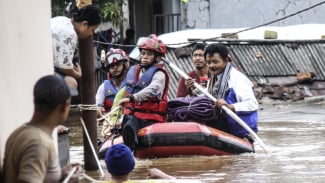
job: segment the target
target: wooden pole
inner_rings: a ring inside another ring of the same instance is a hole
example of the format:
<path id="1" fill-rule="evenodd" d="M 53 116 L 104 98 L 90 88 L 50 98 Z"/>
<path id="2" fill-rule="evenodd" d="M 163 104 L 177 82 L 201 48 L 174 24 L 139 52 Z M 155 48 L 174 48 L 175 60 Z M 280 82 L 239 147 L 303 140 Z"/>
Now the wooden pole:
<path id="1" fill-rule="evenodd" d="M 80 64 L 82 71 L 81 83 L 80 87 L 81 95 L 81 104 L 90 105 L 95 104 L 95 94 L 96 90 L 95 83 L 95 72 L 93 52 L 93 36 L 89 36 L 88 38 L 84 39 L 79 39 L 79 48 Z M 82 118 L 84 119 L 86 127 L 92 142 L 93 146 L 96 150 L 96 152 L 98 148 L 97 143 L 97 132 L 96 111 L 94 110 L 83 110 L 82 113 Z M 98 168 L 96 161 L 94 157 L 85 132 L 83 132 L 84 156 L 85 170 L 97 170 Z"/>

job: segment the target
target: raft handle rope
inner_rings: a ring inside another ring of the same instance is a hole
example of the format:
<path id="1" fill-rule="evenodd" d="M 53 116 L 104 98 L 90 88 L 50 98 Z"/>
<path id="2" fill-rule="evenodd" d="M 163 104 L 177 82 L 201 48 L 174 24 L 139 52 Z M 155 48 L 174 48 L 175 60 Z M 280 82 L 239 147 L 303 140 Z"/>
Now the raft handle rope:
<path id="1" fill-rule="evenodd" d="M 266 153 L 267 153 L 267 150 L 265 145 L 263 142 L 251 128 L 240 118 L 232 111 L 228 108 L 222 104 L 221 109 L 225 112 L 231 117 L 241 126 L 251 134 L 259 143 Z M 162 57 L 162 61 L 168 65 L 177 72 L 185 79 L 189 79 L 190 78 L 185 72 L 181 70 L 174 64 L 168 60 L 164 57 Z M 194 82 L 194 86 L 198 89 L 204 94 L 208 97 L 215 102 L 218 100 L 207 91 L 199 84 L 196 82 Z"/>
<path id="2" fill-rule="evenodd" d="M 105 114 L 96 120 L 99 121 L 100 121 L 104 119 L 108 119 L 106 118 L 113 112 L 121 108 L 121 106 L 118 106 L 116 107 L 109 112 Z M 113 125 L 109 122 L 112 127 Z"/>
<path id="3" fill-rule="evenodd" d="M 95 104 L 89 105 L 91 104 L 79 104 L 77 105 L 70 105 L 72 111 L 80 111 L 78 112 L 87 111 L 96 111 L 102 107 L 99 107 Z M 121 106 L 118 106 L 109 112 L 100 117 L 101 118 L 96 119 L 96 121 L 101 121 L 105 119 L 106 121 L 108 120 L 106 120 L 109 115 L 113 112 L 118 109 L 120 109 Z M 113 126 L 109 121 L 108 121 L 111 127 L 112 126 Z"/>
<path id="4" fill-rule="evenodd" d="M 191 100 L 187 109 L 188 112 L 186 116 L 188 116 L 191 108 L 192 102 L 192 100 Z"/>

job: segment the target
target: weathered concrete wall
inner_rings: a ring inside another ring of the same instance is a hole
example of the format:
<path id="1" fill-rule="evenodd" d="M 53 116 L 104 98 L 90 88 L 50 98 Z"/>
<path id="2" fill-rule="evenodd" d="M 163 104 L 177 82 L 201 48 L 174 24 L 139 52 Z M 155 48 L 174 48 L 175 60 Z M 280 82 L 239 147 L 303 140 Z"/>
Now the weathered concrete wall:
<path id="1" fill-rule="evenodd" d="M 182 16 L 183 22 L 182 28 L 184 29 L 203 28 L 210 28 L 210 21 L 209 0 L 189 0 L 189 2 L 187 3 L 183 3 L 182 6 L 182 12 L 185 14 Z"/>
<path id="2" fill-rule="evenodd" d="M 14 129 L 30 120 L 33 110 L 33 100 L 32 93 L 34 83 L 42 76 L 48 74 L 53 73 L 53 61 L 50 29 L 51 7 L 51 1 L 47 0 L 36 0 L 31 3 L 30 1 L 12 0 L 0 0 L 0 13 L 2 28 L 0 36 L 0 88 L 1 93 L 0 98 L 1 103 L 0 112 L 0 164 L 2 164 L 5 142 L 8 136 Z"/>
<path id="3" fill-rule="evenodd" d="M 187 11 L 185 15 L 186 23 L 182 26 L 185 28 L 229 28 L 250 27 L 265 23 L 288 15 L 309 7 L 322 1 L 323 0 L 249 0 L 189 0 L 188 4 L 183 4 L 183 8 L 187 8 Z M 273 24 L 270 26 L 283 26 L 299 24 L 320 23 L 325 23 L 325 13 L 321 13 L 325 11 L 325 4 L 322 5 L 287 19 Z"/>

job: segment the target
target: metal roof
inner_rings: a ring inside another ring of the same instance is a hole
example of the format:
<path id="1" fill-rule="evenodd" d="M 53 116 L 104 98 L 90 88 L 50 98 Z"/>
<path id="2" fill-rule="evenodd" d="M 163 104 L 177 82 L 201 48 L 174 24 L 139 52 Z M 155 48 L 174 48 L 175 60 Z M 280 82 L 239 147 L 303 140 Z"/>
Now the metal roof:
<path id="1" fill-rule="evenodd" d="M 245 40 L 226 40 L 208 40 L 209 43 L 214 42 L 219 42 L 226 45 L 229 49 L 230 53 L 233 58 L 233 64 L 244 73 L 252 80 L 267 81 L 267 77 L 282 77 L 295 76 L 298 70 L 302 72 L 312 72 L 316 75 L 315 80 L 321 81 L 325 81 L 325 66 L 324 62 L 325 56 L 325 40 Z M 169 48 L 166 57 L 181 69 L 187 73 L 194 69 L 192 62 L 191 56 L 181 57 L 183 58 L 177 58 L 173 49 Z M 170 67 L 166 66 L 166 69 L 170 75 L 169 98 L 175 98 L 177 90 L 178 82 L 180 78 L 179 74 L 172 70 Z"/>

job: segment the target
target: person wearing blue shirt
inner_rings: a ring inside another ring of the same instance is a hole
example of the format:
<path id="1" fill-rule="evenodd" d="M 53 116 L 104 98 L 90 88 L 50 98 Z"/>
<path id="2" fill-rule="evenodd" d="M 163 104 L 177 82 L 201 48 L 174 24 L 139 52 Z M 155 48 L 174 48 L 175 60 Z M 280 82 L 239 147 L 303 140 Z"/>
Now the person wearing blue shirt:
<path id="1" fill-rule="evenodd" d="M 246 139 L 253 143 L 253 139 L 250 137 L 249 132 L 242 127 L 233 119 L 220 109 L 224 105 L 231 110 L 246 123 L 253 131 L 257 132 L 258 130 L 257 126 L 258 118 L 258 103 L 254 94 L 252 82 L 241 72 L 232 66 L 228 50 L 223 44 L 210 44 L 205 50 L 204 54 L 211 76 L 211 78 L 208 84 L 208 92 L 214 96 L 217 100 L 215 103 L 216 107 L 221 110 L 217 121 L 208 123 L 208 125 L 234 135 L 241 138 Z"/>

